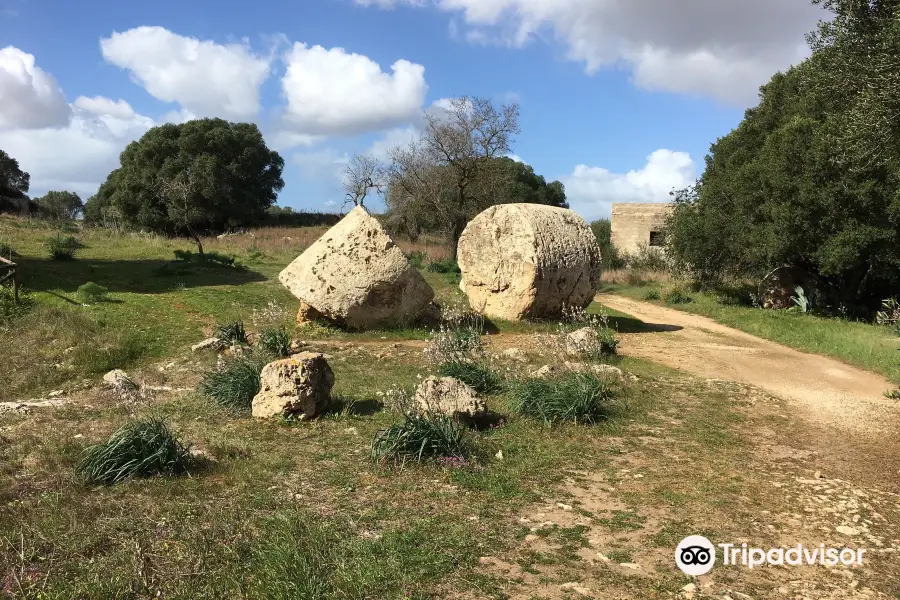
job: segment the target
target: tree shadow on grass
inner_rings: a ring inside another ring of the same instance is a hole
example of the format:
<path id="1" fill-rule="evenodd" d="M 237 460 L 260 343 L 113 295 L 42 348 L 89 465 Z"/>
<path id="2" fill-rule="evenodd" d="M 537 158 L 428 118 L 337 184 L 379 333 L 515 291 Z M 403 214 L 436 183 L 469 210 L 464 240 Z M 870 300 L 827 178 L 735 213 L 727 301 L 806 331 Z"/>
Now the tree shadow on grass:
<path id="1" fill-rule="evenodd" d="M 20 262 L 20 280 L 24 287 L 33 291 L 61 290 L 72 294 L 84 283 L 91 281 L 107 288 L 110 293 L 124 292 L 145 294 L 166 293 L 177 289 L 229 285 L 234 286 L 249 283 L 266 281 L 267 277 L 250 269 L 192 262 L 153 259 L 127 260 L 77 259 L 70 261 L 56 261 L 48 259 L 27 259 Z"/>
<path id="2" fill-rule="evenodd" d="M 334 415 L 359 416 L 371 416 L 383 410 L 385 405 L 380 401 L 373 399 L 363 399 L 346 396 L 337 396 L 332 399 L 331 404 L 325 414 Z"/>

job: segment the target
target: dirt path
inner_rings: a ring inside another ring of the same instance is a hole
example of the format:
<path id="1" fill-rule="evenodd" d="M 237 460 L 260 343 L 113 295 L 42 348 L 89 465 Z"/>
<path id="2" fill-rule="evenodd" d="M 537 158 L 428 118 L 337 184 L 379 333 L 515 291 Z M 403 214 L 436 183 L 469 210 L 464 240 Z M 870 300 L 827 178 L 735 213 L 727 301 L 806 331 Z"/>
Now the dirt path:
<path id="1" fill-rule="evenodd" d="M 623 350 L 625 354 L 649 359 L 696 375 L 754 385 L 791 401 L 813 422 L 853 430 L 865 434 L 874 432 L 891 433 L 897 430 L 900 405 L 883 396 L 892 386 L 886 378 L 820 355 L 804 353 L 719 324 L 708 318 L 614 295 L 604 294 L 597 298 L 604 306 L 629 314 L 662 331 L 623 335 Z"/>
<path id="2" fill-rule="evenodd" d="M 900 404 L 882 395 L 893 386 L 885 377 L 846 364 L 832 358 L 801 352 L 719 324 L 711 319 L 611 294 L 602 294 L 596 299 L 609 308 L 632 315 L 649 326 L 649 331 L 641 333 L 623 333 L 622 354 L 648 359 L 698 376 L 752 385 L 784 399 L 792 417 L 799 417 L 805 426 L 794 431 L 795 439 L 831 457 L 831 465 L 846 476 L 861 480 L 889 482 L 889 487 L 895 488 L 900 480 L 896 459 L 900 451 Z"/>

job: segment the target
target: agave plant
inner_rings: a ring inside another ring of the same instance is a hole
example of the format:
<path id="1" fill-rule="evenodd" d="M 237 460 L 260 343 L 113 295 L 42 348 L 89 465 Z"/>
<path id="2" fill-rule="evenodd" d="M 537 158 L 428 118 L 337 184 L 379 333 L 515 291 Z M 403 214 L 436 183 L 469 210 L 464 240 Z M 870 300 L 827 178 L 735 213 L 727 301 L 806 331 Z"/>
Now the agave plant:
<path id="1" fill-rule="evenodd" d="M 810 300 L 806 295 L 804 289 L 800 286 L 796 286 L 795 289 L 796 296 L 792 296 L 791 299 L 798 308 L 804 313 L 808 313 L 811 306 Z"/>

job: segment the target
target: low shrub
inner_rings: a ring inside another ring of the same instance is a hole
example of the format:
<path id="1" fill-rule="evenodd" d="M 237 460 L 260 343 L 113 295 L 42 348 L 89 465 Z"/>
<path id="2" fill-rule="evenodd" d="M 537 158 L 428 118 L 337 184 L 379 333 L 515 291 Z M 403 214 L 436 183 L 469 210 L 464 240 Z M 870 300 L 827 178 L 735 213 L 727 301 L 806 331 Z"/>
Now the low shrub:
<path id="1" fill-rule="evenodd" d="M 661 296 L 659 290 L 655 289 L 650 289 L 645 293 L 644 299 L 650 301 L 655 301 L 660 300 Z"/>
<path id="2" fill-rule="evenodd" d="M 461 273 L 461 270 L 457 262 L 448 258 L 440 261 L 433 261 L 427 264 L 426 270 L 430 272 L 447 274 L 452 273 Z"/>
<path id="3" fill-rule="evenodd" d="M 669 266 L 665 254 L 657 248 L 650 247 L 647 245 L 643 244 L 638 246 L 637 251 L 624 257 L 625 262 L 630 269 L 637 272 L 668 272 Z"/>
<path id="4" fill-rule="evenodd" d="M 407 257 L 409 261 L 414 267 L 418 268 L 422 268 L 428 258 L 428 256 L 425 252 L 421 251 L 411 251 Z"/>
<path id="5" fill-rule="evenodd" d="M 372 444 L 372 458 L 377 461 L 401 464 L 410 460 L 421 463 L 423 462 L 449 458 L 463 460 L 467 458 L 470 452 L 470 444 L 466 430 L 448 417 L 440 415 L 423 415 L 414 413 L 405 415 L 404 420 L 385 430 L 380 431 L 374 436 Z"/>
<path id="6" fill-rule="evenodd" d="M 885 392 L 884 396 L 889 399 L 896 400 L 900 401 L 900 387 L 896 388 L 896 389 Z"/>
<path id="7" fill-rule="evenodd" d="M 55 260 L 73 260 L 78 249 L 82 246 L 74 236 L 64 236 L 58 234 L 54 237 L 50 237 L 45 240 L 45 244 L 51 256 Z"/>
<path id="8" fill-rule="evenodd" d="M 483 363 L 471 361 L 449 361 L 440 365 L 437 370 L 438 374 L 443 377 L 452 377 L 467 384 L 480 394 L 493 394 L 503 390 L 503 379 L 499 374 Z"/>
<path id="9" fill-rule="evenodd" d="M 689 295 L 684 287 L 680 285 L 673 285 L 666 289 L 663 296 L 665 303 L 674 305 L 681 304 L 685 304 L 693 302 L 693 298 Z"/>
<path id="10" fill-rule="evenodd" d="M 887 298 L 882 303 L 882 310 L 877 313 L 876 318 L 876 323 L 890 328 L 898 335 L 900 335 L 900 301 L 896 298 Z"/>
<path id="11" fill-rule="evenodd" d="M 88 282 L 78 287 L 75 296 L 79 303 L 84 304 L 92 304 L 102 302 L 108 300 L 108 289 L 93 282 Z"/>
<path id="12" fill-rule="evenodd" d="M 593 423 L 607 419 L 612 414 L 616 393 L 615 384 L 608 380 L 599 378 L 591 374 L 566 372 L 559 375 L 544 379 L 526 379 L 512 385 L 508 397 L 508 401 L 510 410 L 528 417 L 541 420 L 548 424 L 564 422 Z"/>
<path id="13" fill-rule="evenodd" d="M 76 476 L 87 484 L 111 485 L 134 477 L 173 476 L 187 472 L 191 464 L 191 457 L 188 446 L 179 441 L 162 420 L 153 418 L 147 420 L 136 420 L 128 423 L 110 437 L 108 441 L 87 448 L 76 468 Z"/>
<path id="14" fill-rule="evenodd" d="M 259 346 L 272 356 L 279 358 L 288 358 L 291 354 L 291 350 L 292 338 L 284 326 L 276 328 L 267 328 L 261 331 L 259 335 Z"/>
<path id="15" fill-rule="evenodd" d="M 248 338 L 242 319 L 222 325 L 218 327 L 216 336 L 225 344 L 232 345 L 230 344 L 247 345 L 249 342 Z"/>
<path id="16" fill-rule="evenodd" d="M 248 353 L 228 359 L 221 367 L 205 373 L 198 387 L 199 391 L 212 399 L 221 406 L 230 410 L 241 413 L 250 413 L 254 396 L 260 391 L 261 381 L 261 371 L 267 362 L 264 358 Z"/>

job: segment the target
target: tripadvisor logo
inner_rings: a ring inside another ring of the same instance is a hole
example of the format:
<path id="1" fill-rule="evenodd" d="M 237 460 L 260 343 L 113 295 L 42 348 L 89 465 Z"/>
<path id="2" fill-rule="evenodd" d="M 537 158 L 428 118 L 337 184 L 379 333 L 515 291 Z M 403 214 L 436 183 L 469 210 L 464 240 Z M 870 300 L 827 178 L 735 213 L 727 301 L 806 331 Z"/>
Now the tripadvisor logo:
<path id="1" fill-rule="evenodd" d="M 763 566 L 783 566 L 818 565 L 832 567 L 841 564 L 848 566 L 862 564 L 865 549 L 838 548 L 826 548 L 824 544 L 809 549 L 801 544 L 790 548 L 772 548 L 767 550 L 760 548 L 751 548 L 745 543 L 739 546 L 729 543 L 717 544 L 721 550 L 722 564 L 728 566 L 740 565 L 751 569 Z M 676 564 L 686 575 L 697 576 L 708 573 L 716 563 L 716 547 L 704 536 L 692 535 L 681 541 L 675 551 Z"/>

